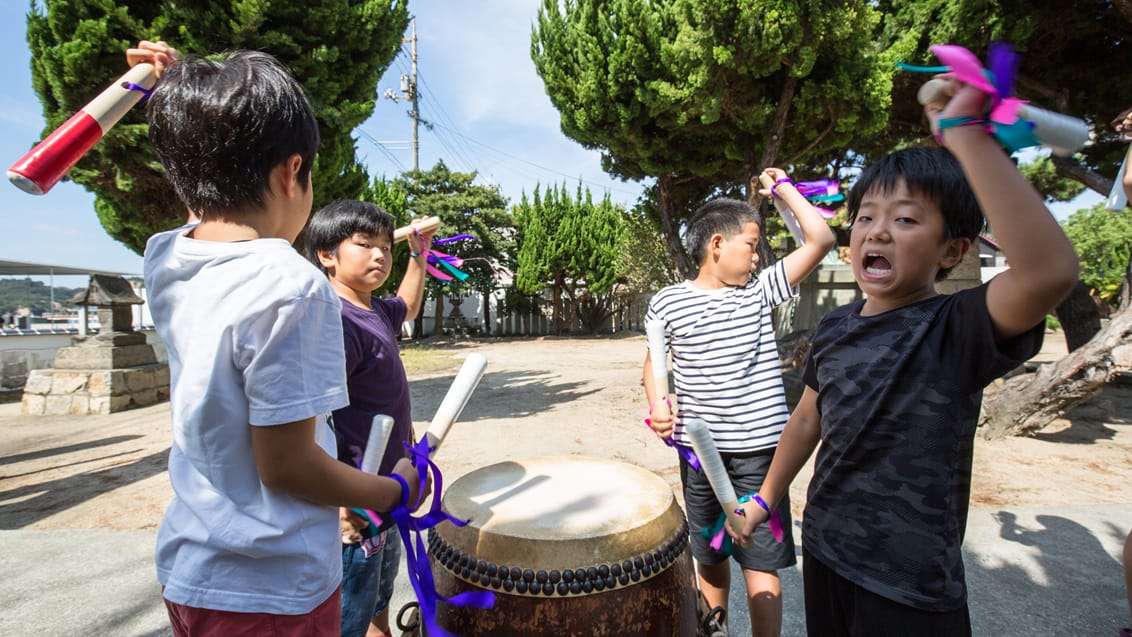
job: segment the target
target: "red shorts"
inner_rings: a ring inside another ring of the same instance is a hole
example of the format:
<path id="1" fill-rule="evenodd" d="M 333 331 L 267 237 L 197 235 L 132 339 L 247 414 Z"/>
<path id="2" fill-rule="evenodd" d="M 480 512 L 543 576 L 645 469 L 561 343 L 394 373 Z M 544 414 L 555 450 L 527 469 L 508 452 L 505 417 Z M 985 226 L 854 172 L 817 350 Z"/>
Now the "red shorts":
<path id="1" fill-rule="evenodd" d="M 336 589 L 334 593 L 310 613 L 299 615 L 286 615 L 224 611 L 186 606 L 164 600 L 175 637 L 340 637 L 341 605 L 340 589 Z"/>

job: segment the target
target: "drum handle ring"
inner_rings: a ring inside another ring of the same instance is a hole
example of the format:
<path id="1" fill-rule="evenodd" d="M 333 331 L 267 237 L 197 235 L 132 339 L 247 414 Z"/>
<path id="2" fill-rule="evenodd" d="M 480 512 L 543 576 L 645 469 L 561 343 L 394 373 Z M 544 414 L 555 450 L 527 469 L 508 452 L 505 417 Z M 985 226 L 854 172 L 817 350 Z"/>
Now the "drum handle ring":
<path id="1" fill-rule="evenodd" d="M 397 613 L 395 620 L 398 629 L 415 634 L 420 625 L 419 603 L 414 601 L 405 604 Z M 408 618 L 405 617 L 407 611 L 409 613 Z"/>

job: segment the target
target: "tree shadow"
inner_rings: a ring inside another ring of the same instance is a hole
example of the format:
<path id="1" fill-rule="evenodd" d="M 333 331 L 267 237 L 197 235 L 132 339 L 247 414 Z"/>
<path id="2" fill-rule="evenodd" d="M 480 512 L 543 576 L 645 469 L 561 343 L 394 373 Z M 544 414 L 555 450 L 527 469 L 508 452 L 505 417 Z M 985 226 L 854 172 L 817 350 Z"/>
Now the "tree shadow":
<path id="1" fill-rule="evenodd" d="M 1116 635 L 1127 614 L 1121 565 L 1089 527 L 1065 517 L 1041 514 L 1021 520 L 1014 512 L 1000 511 L 991 515 L 994 521 L 978 520 L 978 524 L 999 524 L 999 541 L 967 542 L 964 548 L 973 635 Z M 1105 519 L 1092 523 L 1112 546 L 1120 547 L 1126 532 Z"/>
<path id="2" fill-rule="evenodd" d="M 111 467 L 97 471 L 76 474 L 54 480 L 25 485 L 0 492 L 0 518 L 0 529 L 13 530 L 23 528 L 52 515 L 85 502 L 93 498 L 116 489 L 166 471 L 169 451 L 169 448 L 140 458 L 130 463 Z"/>
<path id="3" fill-rule="evenodd" d="M 37 451 L 4 456 L 0 458 L 0 466 L 39 459 L 52 456 L 66 454 L 103 446 L 107 446 L 144 437 L 140 435 L 120 435 L 74 444 L 61 446 Z"/>
<path id="4" fill-rule="evenodd" d="M 581 382 L 555 382 L 558 377 L 549 371 L 510 371 L 485 373 L 458 419 L 464 421 L 499 418 L 519 418 L 541 413 L 556 405 L 566 403 L 600 391 L 601 387 L 586 387 L 591 383 Z M 431 420 L 453 381 L 455 374 L 416 380 L 410 383 L 413 417 L 414 421 Z"/>

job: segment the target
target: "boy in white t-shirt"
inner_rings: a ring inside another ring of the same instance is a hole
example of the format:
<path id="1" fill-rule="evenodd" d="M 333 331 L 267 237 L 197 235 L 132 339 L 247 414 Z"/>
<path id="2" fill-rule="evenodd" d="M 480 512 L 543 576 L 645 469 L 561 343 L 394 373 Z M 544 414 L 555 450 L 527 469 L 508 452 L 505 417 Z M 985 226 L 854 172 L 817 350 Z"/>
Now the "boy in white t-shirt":
<path id="1" fill-rule="evenodd" d="M 179 197 L 200 222 L 153 236 L 146 246 L 144 271 L 155 328 L 168 348 L 171 377 L 171 410 L 174 434 L 168 469 L 174 493 L 158 534 L 157 572 L 175 635 L 339 635 L 341 566 L 338 505 L 388 511 L 400 503 L 416 502 L 420 484 L 408 460 L 398 463 L 393 477 L 370 476 L 335 460 L 335 439 L 324 415 L 347 404 L 339 300 L 325 278 L 291 246 L 310 214 L 312 201 L 311 169 L 319 141 L 317 122 L 299 84 L 274 57 L 261 52 L 238 51 L 216 61 L 194 58 L 181 62 L 166 44 L 143 42 L 126 54 L 129 63 L 153 62 L 161 78 L 146 105 L 151 143 Z"/>
<path id="2" fill-rule="evenodd" d="M 660 438 L 672 437 L 680 445 L 691 446 L 682 424 L 689 418 L 701 419 L 709 428 L 737 494 L 755 492 L 761 484 L 788 416 L 771 314 L 773 308 L 794 296 L 796 286 L 815 268 L 834 243 L 833 234 L 817 210 L 797 190 L 782 170 L 770 167 L 765 171 L 777 184 L 763 194 L 782 198 L 799 219 L 805 243 L 755 277 L 760 214 L 745 202 L 720 198 L 703 205 L 689 222 L 684 241 L 699 270 L 696 278 L 664 288 L 651 299 L 646 320 L 664 320 L 667 343 L 672 352 L 678 413 L 675 421 L 666 404 L 667 388 L 654 388 L 649 355 L 644 362 L 644 383 L 650 406 L 650 420 Z M 782 617 L 781 586 L 777 571 L 795 563 L 792 537 L 779 544 L 765 528 L 749 548 L 736 547 L 733 556 L 743 569 L 752 631 L 755 636 L 780 634 Z M 714 550 L 700 532 L 714 524 L 722 511 L 705 476 L 693 470 L 681 456 L 680 469 L 700 590 L 708 608 L 726 608 L 731 576 L 727 556 Z M 788 504 L 783 510 L 784 527 L 789 528 Z"/>

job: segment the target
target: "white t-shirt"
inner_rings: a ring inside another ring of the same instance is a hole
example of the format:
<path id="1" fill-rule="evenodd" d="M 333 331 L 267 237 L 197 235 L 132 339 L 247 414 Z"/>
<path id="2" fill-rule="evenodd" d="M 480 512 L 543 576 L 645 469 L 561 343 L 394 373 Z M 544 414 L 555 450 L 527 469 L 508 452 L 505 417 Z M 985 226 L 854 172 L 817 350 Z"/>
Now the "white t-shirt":
<path id="1" fill-rule="evenodd" d="M 250 426 L 271 426 L 318 416 L 316 435 L 319 446 L 334 457 L 336 441 L 324 415 L 348 404 L 339 300 L 325 277 L 281 238 L 221 244 L 187 238 L 188 227 L 151 236 L 144 254 L 145 283 L 156 329 L 168 349 L 171 378 L 171 409 L 174 438 L 169 461 L 169 476 L 175 493 L 159 530 L 156 556 L 157 572 L 167 600 L 188 606 L 229 611 L 304 615 L 326 600 L 341 583 L 341 559 L 337 507 L 313 504 L 266 488 L 260 481 L 253 457 Z"/>
<path id="2" fill-rule="evenodd" d="M 773 308 L 797 294 L 789 284 L 784 261 L 780 261 L 749 280 L 746 286 L 704 290 L 687 281 L 664 288 L 651 299 L 646 320 L 662 319 L 665 323 L 666 340 L 673 355 L 672 366 L 677 398 L 678 419 L 698 418 L 707 425 L 719 451 L 739 453 L 775 447 L 789 415 L 786 403 L 771 312 Z M 678 421 L 674 429 L 674 440 L 685 445 L 691 444 L 682 424 Z"/>

